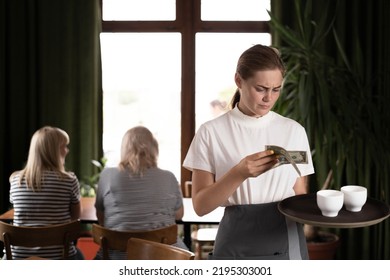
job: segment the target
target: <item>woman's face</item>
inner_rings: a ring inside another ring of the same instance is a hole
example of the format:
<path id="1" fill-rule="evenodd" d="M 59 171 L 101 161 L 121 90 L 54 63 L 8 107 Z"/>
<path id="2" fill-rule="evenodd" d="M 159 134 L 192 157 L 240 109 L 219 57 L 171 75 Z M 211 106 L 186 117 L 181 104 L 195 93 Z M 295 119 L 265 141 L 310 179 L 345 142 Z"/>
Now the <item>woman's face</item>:
<path id="1" fill-rule="evenodd" d="M 282 74 L 280 70 L 277 69 L 273 70 L 256 71 L 253 76 L 246 80 L 243 80 L 240 75 L 236 72 L 235 79 L 236 84 L 240 91 L 240 99 L 238 107 L 243 113 L 249 116 L 258 117 L 266 115 L 273 107 L 276 101 L 278 100 L 282 86 L 283 80 Z"/>

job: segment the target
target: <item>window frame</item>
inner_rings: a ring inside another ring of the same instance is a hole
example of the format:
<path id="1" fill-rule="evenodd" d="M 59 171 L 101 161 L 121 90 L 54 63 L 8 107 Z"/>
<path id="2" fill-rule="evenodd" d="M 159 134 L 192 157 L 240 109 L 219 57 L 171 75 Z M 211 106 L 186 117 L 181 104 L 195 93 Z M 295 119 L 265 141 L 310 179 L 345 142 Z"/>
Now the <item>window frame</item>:
<path id="1" fill-rule="evenodd" d="M 269 21 L 201 21 L 201 0 L 176 0 L 176 20 L 172 21 L 106 21 L 102 19 L 102 32 L 165 32 L 181 32 L 181 46 L 182 50 L 181 65 L 181 149 L 181 157 L 180 162 L 183 162 L 196 130 L 195 123 L 195 41 L 196 33 L 222 33 L 226 32 L 231 33 L 270 33 Z M 181 187 L 187 181 L 191 181 L 191 172 L 181 166 Z M 100 5 L 102 8 L 102 0 L 100 0 Z"/>

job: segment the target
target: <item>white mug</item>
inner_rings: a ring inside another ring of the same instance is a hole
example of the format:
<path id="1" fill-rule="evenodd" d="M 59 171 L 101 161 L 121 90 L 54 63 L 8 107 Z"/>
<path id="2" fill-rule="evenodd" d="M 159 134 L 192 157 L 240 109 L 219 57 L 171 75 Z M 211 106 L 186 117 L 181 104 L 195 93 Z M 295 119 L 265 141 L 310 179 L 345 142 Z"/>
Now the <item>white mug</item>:
<path id="1" fill-rule="evenodd" d="M 342 186 L 341 190 L 344 194 L 344 203 L 346 210 L 353 212 L 360 212 L 367 199 L 367 190 L 366 188 L 362 186 L 352 185 Z"/>
<path id="2" fill-rule="evenodd" d="M 317 192 L 317 204 L 321 211 L 323 216 L 332 217 L 336 217 L 341 209 L 343 205 L 344 200 L 344 196 L 343 192 L 336 190 L 321 190 Z"/>

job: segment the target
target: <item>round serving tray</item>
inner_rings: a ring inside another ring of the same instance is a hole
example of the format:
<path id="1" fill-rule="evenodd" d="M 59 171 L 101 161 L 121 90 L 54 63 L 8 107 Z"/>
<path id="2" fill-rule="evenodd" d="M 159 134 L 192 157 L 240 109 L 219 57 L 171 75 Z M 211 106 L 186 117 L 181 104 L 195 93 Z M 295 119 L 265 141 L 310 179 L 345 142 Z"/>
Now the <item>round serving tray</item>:
<path id="1" fill-rule="evenodd" d="M 316 200 L 316 194 L 306 194 L 304 195 L 298 195 L 285 199 L 278 204 L 278 209 L 282 214 L 299 223 L 322 227 L 343 228 L 350 228 L 371 226 L 382 221 L 390 216 L 390 207 L 384 203 L 374 199 L 368 198 L 367 201 L 360 212 L 352 212 L 348 211 L 343 207 L 339 212 L 337 217 L 327 217 L 322 215 L 320 210 L 317 205 Z"/>

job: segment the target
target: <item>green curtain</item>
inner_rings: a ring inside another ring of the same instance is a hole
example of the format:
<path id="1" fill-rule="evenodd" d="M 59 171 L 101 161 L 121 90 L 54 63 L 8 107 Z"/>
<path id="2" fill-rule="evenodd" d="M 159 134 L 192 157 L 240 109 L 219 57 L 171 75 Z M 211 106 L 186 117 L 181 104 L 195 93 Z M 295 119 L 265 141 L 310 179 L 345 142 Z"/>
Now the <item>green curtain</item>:
<path id="1" fill-rule="evenodd" d="M 11 173 L 22 168 L 27 158 L 30 139 L 33 133 L 42 126 L 49 125 L 59 127 L 67 131 L 70 137 L 70 151 L 66 163 L 67 170 L 71 170 L 81 179 L 94 171 L 90 160 L 102 157 L 102 89 L 100 47 L 101 16 L 99 0 L 0 0 L 0 132 L 0 176 L 1 180 L 0 207 L 2 212 L 8 208 L 9 183 L 8 178 Z"/>
<path id="2" fill-rule="evenodd" d="M 335 18 L 334 26 L 340 42 L 356 74 L 361 77 L 361 84 L 366 86 L 359 92 L 364 97 L 350 96 L 351 100 L 356 100 L 360 98 L 362 102 L 354 109 L 359 117 L 359 124 L 365 126 L 365 131 L 370 131 L 369 135 L 361 135 L 361 139 L 356 139 L 357 144 L 356 155 L 348 158 L 342 176 L 343 184 L 360 184 L 369 187 L 369 196 L 390 204 L 390 179 L 389 175 L 390 163 L 390 150 L 388 146 L 390 142 L 390 111 L 387 106 L 390 102 L 390 55 L 389 51 L 390 39 L 390 2 L 386 0 L 367 1 L 363 0 L 325 0 L 321 1 L 301 0 L 302 7 L 311 9 L 312 20 L 319 21 L 324 14 Z M 361 228 L 334 230 L 341 235 L 342 245 L 337 254 L 338 259 L 390 259 L 390 218 L 381 223 L 373 226 Z M 294 30 L 298 30 L 294 5 L 295 1 L 285 0 L 272 0 L 271 5 L 272 12 L 287 26 Z M 322 46 L 323 52 L 338 61 L 342 60 L 332 32 Z M 278 46 L 285 44 L 277 34 L 273 34 L 273 43 Z M 368 151 L 373 151 L 377 155 L 367 154 Z M 339 108 L 342 113 L 344 108 Z"/>

